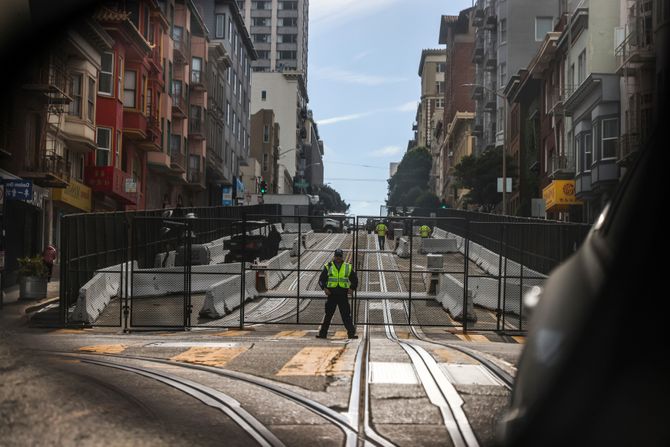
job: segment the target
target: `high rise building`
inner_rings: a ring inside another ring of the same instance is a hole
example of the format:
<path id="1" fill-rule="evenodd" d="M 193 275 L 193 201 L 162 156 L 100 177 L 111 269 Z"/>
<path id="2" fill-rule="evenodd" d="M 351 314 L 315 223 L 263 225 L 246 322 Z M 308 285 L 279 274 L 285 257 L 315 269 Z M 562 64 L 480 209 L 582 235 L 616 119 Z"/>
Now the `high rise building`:
<path id="1" fill-rule="evenodd" d="M 306 81 L 307 77 L 308 53 L 308 22 L 309 0 L 270 0 L 260 1 L 238 0 L 238 4 L 248 30 L 258 54 L 258 59 L 252 63 L 253 71 L 258 72 L 293 70 L 303 73 Z"/>

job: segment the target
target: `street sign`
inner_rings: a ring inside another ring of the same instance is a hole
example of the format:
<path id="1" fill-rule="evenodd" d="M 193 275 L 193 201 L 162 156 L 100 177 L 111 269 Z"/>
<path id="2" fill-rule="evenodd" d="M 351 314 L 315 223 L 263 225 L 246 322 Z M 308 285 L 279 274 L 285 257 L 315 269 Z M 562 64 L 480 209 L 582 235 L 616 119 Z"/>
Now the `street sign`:
<path id="1" fill-rule="evenodd" d="M 230 206 L 234 205 L 232 196 L 233 190 L 232 186 L 223 186 L 222 189 L 222 205 L 225 206 Z"/>
<path id="2" fill-rule="evenodd" d="M 299 179 L 301 180 L 296 180 L 295 185 L 296 188 L 308 188 L 309 186 L 309 182 L 303 179 Z"/>
<path id="3" fill-rule="evenodd" d="M 19 200 L 28 201 L 32 199 L 33 195 L 33 185 L 31 180 L 12 180 L 5 183 L 5 198 L 8 200 Z"/>

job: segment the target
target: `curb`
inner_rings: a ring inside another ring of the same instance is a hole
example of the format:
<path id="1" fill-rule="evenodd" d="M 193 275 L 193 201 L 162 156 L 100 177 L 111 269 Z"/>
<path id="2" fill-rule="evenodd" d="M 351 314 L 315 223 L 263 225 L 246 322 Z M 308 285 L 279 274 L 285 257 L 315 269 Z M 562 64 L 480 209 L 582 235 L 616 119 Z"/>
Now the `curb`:
<path id="1" fill-rule="evenodd" d="M 25 309 L 25 313 L 28 314 L 33 312 L 38 311 L 52 304 L 59 302 L 60 298 L 58 297 L 54 297 L 33 305 L 29 306 Z"/>

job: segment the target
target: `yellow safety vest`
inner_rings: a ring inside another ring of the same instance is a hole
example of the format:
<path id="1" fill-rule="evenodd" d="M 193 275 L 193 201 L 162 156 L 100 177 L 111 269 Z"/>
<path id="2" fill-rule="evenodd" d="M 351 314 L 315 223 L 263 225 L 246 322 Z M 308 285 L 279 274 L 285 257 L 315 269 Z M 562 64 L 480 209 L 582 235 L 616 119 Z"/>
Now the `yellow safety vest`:
<path id="1" fill-rule="evenodd" d="M 352 271 L 352 266 L 350 263 L 344 262 L 341 265 L 339 270 L 334 262 L 330 262 L 324 266 L 328 269 L 328 281 L 326 287 L 329 288 L 335 288 L 339 287 L 349 289 L 351 284 L 350 283 L 349 277 Z"/>
<path id="2" fill-rule="evenodd" d="M 386 225 L 384 224 L 378 224 L 376 228 L 376 231 L 379 236 L 385 236 L 388 229 Z"/>
<path id="3" fill-rule="evenodd" d="M 422 238 L 426 238 L 429 237 L 431 230 L 429 226 L 424 225 L 419 228 L 420 235 Z"/>

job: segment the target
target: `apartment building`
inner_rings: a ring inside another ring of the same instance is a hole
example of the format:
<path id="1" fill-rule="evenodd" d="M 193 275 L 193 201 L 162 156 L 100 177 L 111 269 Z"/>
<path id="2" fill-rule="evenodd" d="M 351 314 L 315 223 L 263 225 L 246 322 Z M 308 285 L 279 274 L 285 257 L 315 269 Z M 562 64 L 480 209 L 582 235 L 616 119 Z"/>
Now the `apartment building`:
<path id="1" fill-rule="evenodd" d="M 302 72 L 307 84 L 308 62 L 308 32 L 309 0 L 266 0 L 260 1 L 238 0 L 239 6 L 259 57 L 251 64 L 254 72 L 267 72 L 288 70 Z"/>
<path id="2" fill-rule="evenodd" d="M 422 51 L 418 72 L 421 82 L 421 98 L 417 110 L 417 143 L 419 147 L 425 147 L 431 152 L 433 159 L 433 165 L 429 185 L 431 192 L 436 193 L 438 186 L 440 173 L 439 164 L 440 159 L 439 142 L 435 137 L 436 129 L 442 120 L 444 107 L 445 75 L 447 63 L 446 50 L 438 49 L 427 49 Z"/>
<path id="3" fill-rule="evenodd" d="M 442 16 L 441 21 L 439 43 L 446 46 L 446 57 L 447 61 L 445 77 L 444 100 L 445 105 L 443 115 L 439 143 L 439 156 L 437 170 L 436 195 L 454 207 L 458 194 L 454 187 L 453 170 L 455 166 L 459 164 L 463 157 L 472 153 L 473 138 L 472 133 L 472 122 L 474 118 L 475 104 L 470 95 L 470 87 L 466 84 L 471 84 L 475 76 L 475 65 L 472 61 L 472 54 L 475 42 L 475 29 L 472 23 L 474 8 L 469 8 L 460 12 L 458 16 Z"/>
<path id="4" fill-rule="evenodd" d="M 305 121 L 305 127 L 307 131 L 307 137 L 304 142 L 303 146 L 303 150 L 305 157 L 301 159 L 301 164 L 299 174 L 302 173 L 302 177 L 308 186 L 300 188 L 299 189 L 314 193 L 323 185 L 324 173 L 323 157 L 324 153 L 324 147 L 323 142 L 320 138 L 318 130 L 318 126 L 314 118 L 312 110 L 308 110 L 307 117 Z"/>
<path id="5" fill-rule="evenodd" d="M 260 162 L 261 166 L 261 174 L 262 180 L 266 182 L 271 193 L 278 194 L 279 187 L 278 183 L 279 173 L 279 144 L 280 126 L 275 120 L 275 115 L 273 110 L 269 109 L 262 109 L 252 115 L 251 122 L 251 156 Z"/>
<path id="6" fill-rule="evenodd" d="M 293 183 L 306 157 L 303 144 L 308 137 L 308 132 L 305 126 L 305 121 L 308 117 L 307 103 L 308 99 L 304 77 L 300 72 L 283 71 L 270 73 L 262 72 L 254 72 L 252 86 L 251 109 L 254 114 L 263 109 L 270 109 L 274 111 L 276 121 L 280 126 L 279 139 L 280 147 L 278 157 L 278 176 L 277 181 L 279 194 L 293 193 Z"/>
<path id="7" fill-rule="evenodd" d="M 243 196 L 244 186 L 240 178 L 240 164 L 246 164 L 250 153 L 251 87 L 251 64 L 257 57 L 255 49 L 247 30 L 237 2 L 233 0 L 193 0 L 203 18 L 210 42 L 222 45 L 231 62 L 226 72 L 225 93 L 225 117 L 222 148 L 224 170 L 229 169 L 233 177 L 231 184 L 227 184 L 225 179 L 221 180 L 221 190 L 232 187 L 234 200 Z M 216 206 L 221 203 L 209 203 Z"/>

